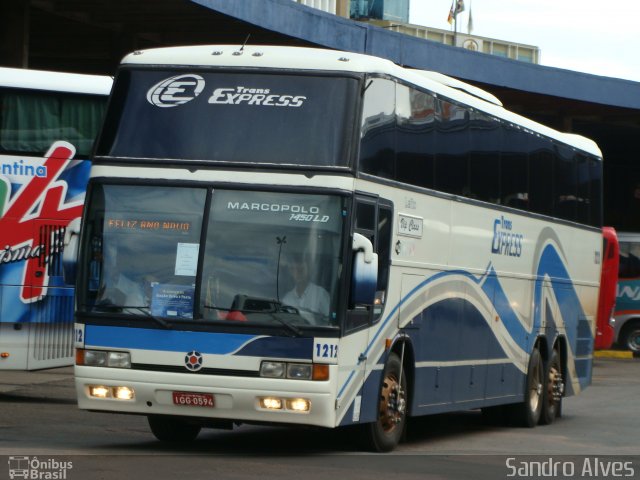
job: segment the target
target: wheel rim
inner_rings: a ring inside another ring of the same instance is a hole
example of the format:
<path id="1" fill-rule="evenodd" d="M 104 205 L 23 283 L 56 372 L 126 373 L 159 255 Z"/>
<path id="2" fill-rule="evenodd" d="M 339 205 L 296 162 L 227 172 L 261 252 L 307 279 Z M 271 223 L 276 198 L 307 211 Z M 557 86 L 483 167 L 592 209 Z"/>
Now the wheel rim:
<path id="1" fill-rule="evenodd" d="M 635 329 L 629 334 L 628 338 L 627 345 L 630 350 L 634 352 L 640 352 L 640 329 Z"/>
<path id="2" fill-rule="evenodd" d="M 531 411 L 534 412 L 538 409 L 542 392 L 542 375 L 540 363 L 539 361 L 535 366 L 531 376 L 530 390 L 529 401 Z"/>
<path id="3" fill-rule="evenodd" d="M 561 373 L 557 364 L 554 364 L 550 367 L 549 372 L 547 388 L 547 394 L 548 402 L 550 407 L 554 408 L 561 399 L 563 394 L 564 386 Z"/>
<path id="4" fill-rule="evenodd" d="M 406 404 L 405 395 L 395 375 L 387 375 L 384 380 L 381 393 L 379 408 L 379 419 L 381 427 L 386 434 L 393 432 L 402 422 L 404 418 Z"/>

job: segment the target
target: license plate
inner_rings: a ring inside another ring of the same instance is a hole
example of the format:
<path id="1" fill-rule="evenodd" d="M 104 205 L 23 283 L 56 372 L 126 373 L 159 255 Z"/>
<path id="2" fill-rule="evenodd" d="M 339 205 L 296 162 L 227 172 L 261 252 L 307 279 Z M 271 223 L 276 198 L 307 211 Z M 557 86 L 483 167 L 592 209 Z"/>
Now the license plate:
<path id="1" fill-rule="evenodd" d="M 173 404 L 183 406 L 208 407 L 214 407 L 214 395 L 205 393 L 181 392 L 173 392 Z"/>

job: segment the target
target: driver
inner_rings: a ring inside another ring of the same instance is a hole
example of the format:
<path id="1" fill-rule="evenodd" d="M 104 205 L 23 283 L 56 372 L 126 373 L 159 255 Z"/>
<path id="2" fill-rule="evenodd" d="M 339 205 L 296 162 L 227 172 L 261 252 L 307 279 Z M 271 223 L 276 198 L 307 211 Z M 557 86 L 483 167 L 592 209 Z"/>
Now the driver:
<path id="1" fill-rule="evenodd" d="M 309 259 L 307 255 L 303 256 L 301 255 L 293 258 L 289 264 L 289 271 L 295 283 L 294 288 L 285 294 L 282 300 L 283 304 L 295 307 L 302 311 L 299 313 L 313 324 L 315 323 L 313 313 L 320 314 L 328 317 L 330 308 L 330 298 L 328 293 L 325 289 L 311 281 L 309 267 Z"/>

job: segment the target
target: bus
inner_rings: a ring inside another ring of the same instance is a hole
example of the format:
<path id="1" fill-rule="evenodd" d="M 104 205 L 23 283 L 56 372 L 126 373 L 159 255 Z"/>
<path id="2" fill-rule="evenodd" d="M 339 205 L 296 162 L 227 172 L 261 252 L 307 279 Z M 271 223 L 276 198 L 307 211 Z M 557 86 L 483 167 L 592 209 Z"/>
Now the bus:
<path id="1" fill-rule="evenodd" d="M 613 325 L 615 324 L 614 311 L 617 289 L 619 265 L 619 244 L 616 230 L 612 227 L 602 227 L 603 236 L 602 265 L 600 284 L 600 288 L 596 326 L 595 344 L 594 347 L 597 350 L 604 350 L 609 349 L 613 345 L 615 332 Z"/>
<path id="2" fill-rule="evenodd" d="M 293 47 L 212 45 L 142 50 L 126 56 L 118 69 L 105 121 L 94 152 L 80 237 L 71 241 L 68 253 L 78 250 L 75 379 L 79 409 L 145 415 L 153 435 L 163 442 L 195 440 L 202 427 L 230 428 L 239 423 L 301 425 L 331 428 L 350 426 L 369 450 L 388 451 L 398 445 L 409 417 L 461 410 L 500 411 L 511 425 L 551 424 L 561 413 L 562 398 L 579 393 L 590 383 L 602 252 L 601 207 L 602 157 L 594 141 L 561 133 L 505 110 L 495 96 L 444 75 L 401 67 L 385 59 L 347 52 Z"/>
<path id="3" fill-rule="evenodd" d="M 640 353 L 640 233 L 622 232 L 618 234 L 620 255 L 619 260 L 619 276 L 617 285 L 614 318 L 614 338 L 618 345 L 636 354 Z"/>
<path id="4" fill-rule="evenodd" d="M 73 284 L 64 278 L 61 254 L 66 227 L 80 222 L 90 165 L 88 157 L 102 120 L 112 82 L 112 77 L 10 68 L 0 68 L 0 370 L 31 370 L 73 365 L 74 357 L 73 338 Z"/>

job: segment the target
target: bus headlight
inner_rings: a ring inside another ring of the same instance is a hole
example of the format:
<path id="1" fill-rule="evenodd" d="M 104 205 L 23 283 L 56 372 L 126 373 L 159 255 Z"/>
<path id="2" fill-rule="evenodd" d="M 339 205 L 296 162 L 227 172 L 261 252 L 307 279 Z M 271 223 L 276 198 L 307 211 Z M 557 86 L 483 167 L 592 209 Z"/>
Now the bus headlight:
<path id="1" fill-rule="evenodd" d="M 287 378 L 296 379 L 303 379 L 307 380 L 312 378 L 312 364 L 300 364 L 288 363 L 287 366 Z"/>
<path id="2" fill-rule="evenodd" d="M 131 368 L 131 357 L 129 352 L 95 350 L 81 349 L 77 349 L 76 354 L 76 364 L 78 365 L 102 367 L 123 368 Z"/>
<path id="3" fill-rule="evenodd" d="M 261 363 L 260 374 L 261 377 L 276 378 L 283 378 L 285 374 L 285 363 L 281 362 L 264 361 Z"/>
<path id="4" fill-rule="evenodd" d="M 329 378 L 329 366 L 324 364 L 302 363 L 290 363 L 274 361 L 262 361 L 260 368 L 260 376 L 267 378 L 282 378 L 304 380 L 327 381 Z"/>

